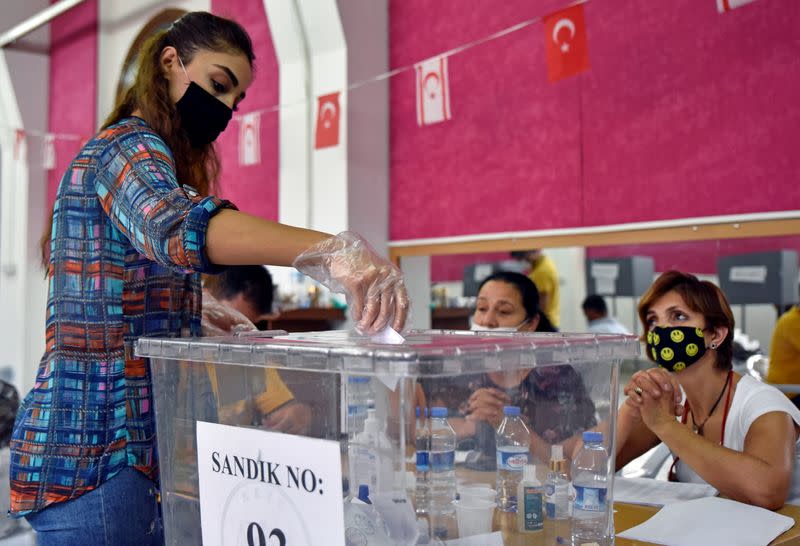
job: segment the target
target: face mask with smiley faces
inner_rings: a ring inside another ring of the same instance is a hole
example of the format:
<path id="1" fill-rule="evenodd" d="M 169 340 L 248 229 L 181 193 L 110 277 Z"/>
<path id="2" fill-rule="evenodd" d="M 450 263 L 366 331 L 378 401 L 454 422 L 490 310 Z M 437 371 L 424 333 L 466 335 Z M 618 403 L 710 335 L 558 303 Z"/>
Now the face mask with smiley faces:
<path id="1" fill-rule="evenodd" d="M 647 349 L 649 357 L 661 367 L 674 372 L 679 372 L 700 360 L 706 351 L 703 329 L 693 327 L 661 327 L 655 326 L 647 333 Z"/>

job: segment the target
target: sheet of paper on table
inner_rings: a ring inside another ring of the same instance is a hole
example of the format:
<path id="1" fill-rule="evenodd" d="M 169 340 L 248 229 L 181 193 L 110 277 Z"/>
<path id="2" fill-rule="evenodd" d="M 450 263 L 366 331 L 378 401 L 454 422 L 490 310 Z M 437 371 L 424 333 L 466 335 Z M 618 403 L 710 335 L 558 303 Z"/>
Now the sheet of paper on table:
<path id="1" fill-rule="evenodd" d="M 477 535 L 445 541 L 444 544 L 447 546 L 505 546 L 501 532 L 492 532 L 494 533 Z"/>
<path id="2" fill-rule="evenodd" d="M 708 497 L 716 496 L 718 492 L 715 488 L 707 484 L 672 482 L 647 478 L 629 478 L 615 477 L 613 494 L 615 502 L 656 506 L 662 506 L 676 502 Z"/>
<path id="3" fill-rule="evenodd" d="M 718 497 L 708 497 L 682 502 L 676 502 L 666 506 L 644 523 L 617 534 L 619 537 L 665 545 L 686 546 L 766 546 L 777 537 L 791 528 L 795 524 L 792 518 L 761 508 Z"/>

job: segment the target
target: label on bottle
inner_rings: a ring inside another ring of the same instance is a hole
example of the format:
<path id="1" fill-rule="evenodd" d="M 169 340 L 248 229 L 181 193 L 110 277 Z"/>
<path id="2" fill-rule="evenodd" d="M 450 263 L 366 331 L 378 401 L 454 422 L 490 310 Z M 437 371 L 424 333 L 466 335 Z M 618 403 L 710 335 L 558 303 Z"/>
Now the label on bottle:
<path id="1" fill-rule="evenodd" d="M 556 515 L 555 494 L 555 484 L 549 482 L 545 484 L 545 509 L 546 515 L 548 519 L 555 519 Z"/>
<path id="2" fill-rule="evenodd" d="M 444 472 L 454 470 L 455 455 L 455 451 L 447 451 L 445 452 L 430 452 L 429 459 L 430 470 L 434 472 Z"/>
<path id="3" fill-rule="evenodd" d="M 542 507 L 542 490 L 541 486 L 524 486 L 523 495 L 523 505 L 524 531 L 538 531 L 542 529 L 544 525 Z"/>
<path id="4" fill-rule="evenodd" d="M 575 494 L 574 509 L 583 511 L 598 512 L 605 511 L 606 503 L 606 488 L 599 488 L 574 485 Z"/>
<path id="5" fill-rule="evenodd" d="M 544 499 L 545 505 L 545 514 L 548 519 L 563 519 L 568 517 L 569 487 L 568 483 L 557 483 L 549 480 L 544 485 L 545 493 Z"/>
<path id="6" fill-rule="evenodd" d="M 425 451 L 416 451 L 416 471 L 427 471 L 429 468 L 429 452 Z"/>
<path id="7" fill-rule="evenodd" d="M 351 486 L 355 492 L 360 484 L 367 485 L 372 492 L 378 491 L 378 459 L 377 454 L 374 450 L 364 446 L 351 446 L 350 455 L 351 474 L 350 479 L 354 482 Z"/>
<path id="8" fill-rule="evenodd" d="M 525 451 L 515 451 L 497 450 L 497 468 L 500 469 L 510 471 L 522 472 L 524 467 L 528 462 L 528 451 L 524 447 Z"/>

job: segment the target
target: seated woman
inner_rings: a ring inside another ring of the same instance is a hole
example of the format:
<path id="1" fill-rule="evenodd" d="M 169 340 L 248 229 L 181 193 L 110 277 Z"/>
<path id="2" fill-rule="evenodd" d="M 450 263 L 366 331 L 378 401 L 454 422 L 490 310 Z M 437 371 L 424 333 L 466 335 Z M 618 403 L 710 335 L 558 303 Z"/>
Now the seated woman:
<path id="1" fill-rule="evenodd" d="M 542 462 L 550 459 L 550 446 L 555 443 L 575 442 L 575 435 L 596 425 L 595 408 L 578 373 L 570 366 L 554 366 L 508 372 L 496 372 L 437 380 L 426 381 L 423 386 L 431 406 L 444 406 L 450 409 L 450 421 L 463 447 L 469 444 L 465 439 L 474 439 L 481 458 L 470 466 L 491 470 L 495 463 L 495 431 L 503 419 L 503 406 L 511 405 L 520 407 L 523 418 L 531 431 L 531 453 Z M 498 272 L 486 278 L 480 286 L 475 310 L 471 320 L 471 329 L 477 331 L 555 332 L 554 328 L 539 307 L 539 294 L 533 282 L 527 276 L 513 272 Z M 568 454 L 572 452 L 572 446 L 566 445 L 564 451 Z"/>
<path id="2" fill-rule="evenodd" d="M 639 309 L 648 355 L 659 367 L 635 373 L 625 388 L 626 402 L 621 406 L 617 427 L 617 468 L 663 441 L 676 457 L 670 479 L 684 482 L 709 483 L 727 498 L 775 510 L 800 493 L 800 460 L 797 447 L 800 428 L 800 411 L 779 391 L 748 376 L 742 376 L 732 371 L 732 339 L 734 319 L 726 297 L 714 284 L 680 272 L 670 271 L 660 276 L 640 300 Z"/>

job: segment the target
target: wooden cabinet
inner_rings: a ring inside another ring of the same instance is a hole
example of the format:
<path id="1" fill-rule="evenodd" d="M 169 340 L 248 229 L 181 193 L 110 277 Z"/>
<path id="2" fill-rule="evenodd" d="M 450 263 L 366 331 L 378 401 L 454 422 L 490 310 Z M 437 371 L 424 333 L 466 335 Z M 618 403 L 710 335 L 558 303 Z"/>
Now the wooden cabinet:
<path id="1" fill-rule="evenodd" d="M 284 330 L 288 332 L 302 332 L 331 330 L 341 328 L 346 318 L 345 310 L 333 308 L 299 308 L 286 310 L 276 313 L 262 316 L 256 325 L 261 330 Z"/>
<path id="2" fill-rule="evenodd" d="M 473 312 L 473 308 L 461 307 L 453 308 L 434 308 L 431 312 L 431 327 L 434 329 L 457 330 L 470 330 L 470 318 Z"/>

